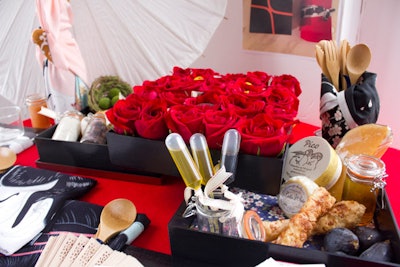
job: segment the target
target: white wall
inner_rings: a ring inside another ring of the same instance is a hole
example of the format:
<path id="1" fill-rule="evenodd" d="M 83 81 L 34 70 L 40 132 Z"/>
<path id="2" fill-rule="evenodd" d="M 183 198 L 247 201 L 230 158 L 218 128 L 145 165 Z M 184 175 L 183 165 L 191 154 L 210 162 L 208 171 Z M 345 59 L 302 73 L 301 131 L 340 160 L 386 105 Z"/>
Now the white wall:
<path id="1" fill-rule="evenodd" d="M 362 42 L 370 46 L 373 56 L 369 70 L 378 74 L 377 86 L 381 103 L 381 109 L 378 123 L 389 125 L 394 133 L 394 140 L 393 147 L 400 149 L 400 122 L 396 113 L 400 113 L 396 108 L 400 103 L 400 86 L 397 80 L 400 76 L 396 64 L 400 62 L 400 54 L 397 50 L 400 44 L 400 28 L 396 27 L 400 24 L 400 17 L 398 13 L 400 9 L 400 0 L 345 0 L 341 5 L 340 12 L 343 16 L 343 24 L 338 26 L 341 37 L 349 40 L 351 44 Z M 300 82 L 303 91 L 300 97 L 299 119 L 304 122 L 319 126 L 320 69 L 314 58 L 283 54 L 265 52 L 247 51 L 242 49 L 242 1 L 228 1 L 228 5 L 225 19 L 217 30 L 204 54 L 191 66 L 198 68 L 211 68 L 221 73 L 234 73 L 261 70 L 273 75 L 290 74 L 296 77 Z"/>

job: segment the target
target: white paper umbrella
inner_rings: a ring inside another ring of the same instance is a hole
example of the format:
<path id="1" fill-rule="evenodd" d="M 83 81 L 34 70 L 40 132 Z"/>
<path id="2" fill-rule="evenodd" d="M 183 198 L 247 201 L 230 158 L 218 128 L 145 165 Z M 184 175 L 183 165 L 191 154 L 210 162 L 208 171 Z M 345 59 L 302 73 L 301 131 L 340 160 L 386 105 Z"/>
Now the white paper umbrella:
<path id="1" fill-rule="evenodd" d="M 92 81 L 99 76 L 112 72 L 119 74 L 122 78 L 131 83 L 140 83 L 146 79 L 154 79 L 167 74 L 172 70 L 173 66 L 189 67 L 203 52 L 225 13 L 226 1 L 216 0 L 176 0 L 172 1 L 154 0 L 129 1 L 123 0 L 104 1 L 92 0 L 80 1 L 71 1 L 74 14 L 74 33 L 87 65 L 88 73 L 88 79 Z"/>
<path id="2" fill-rule="evenodd" d="M 98 77 L 104 75 L 117 75 L 132 85 L 139 84 L 148 79 L 154 79 L 170 73 L 174 66 L 189 67 L 203 52 L 216 29 L 224 17 L 227 0 L 176 0 L 172 1 L 158 0 L 70 0 L 73 16 L 72 33 L 79 47 L 86 66 L 86 79 L 89 86 Z M 16 103 L 22 105 L 24 96 L 32 92 L 43 91 L 44 84 L 42 71 L 38 64 L 32 64 L 32 60 L 35 56 L 33 45 L 30 40 L 32 31 L 39 26 L 39 22 L 35 16 L 35 1 L 11 0 L 0 0 L 0 14 L 9 14 L 1 17 L 2 25 L 0 32 L 0 63 L 7 62 L 7 67 L 0 67 L 0 93 Z M 10 51 L 11 55 L 3 51 L 4 46 Z M 17 48 L 16 52 L 10 50 Z"/>

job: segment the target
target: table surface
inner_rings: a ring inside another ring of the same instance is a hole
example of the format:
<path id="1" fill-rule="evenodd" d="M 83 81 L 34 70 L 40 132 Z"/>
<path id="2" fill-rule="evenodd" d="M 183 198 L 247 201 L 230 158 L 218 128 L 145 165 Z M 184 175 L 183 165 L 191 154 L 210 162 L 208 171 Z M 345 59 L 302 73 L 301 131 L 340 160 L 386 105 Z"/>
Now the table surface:
<path id="1" fill-rule="evenodd" d="M 185 186 L 180 177 L 169 177 L 160 185 L 132 182 L 115 179 L 107 179 L 86 175 L 86 177 L 94 178 L 98 183 L 93 189 L 80 199 L 81 200 L 96 204 L 103 205 L 116 198 L 126 198 L 131 200 L 137 208 L 138 212 L 146 214 L 151 221 L 149 226 L 131 245 L 135 247 L 165 254 L 171 254 L 168 232 L 168 223 L 183 200 L 183 193 Z M 397 195 L 397 188 L 400 188 L 400 180 L 398 180 L 398 174 L 400 171 L 400 164 L 396 163 L 400 155 L 400 151 L 390 147 L 382 158 L 386 164 L 388 176 L 386 189 L 393 212 L 398 224 L 400 217 L 400 199 Z M 39 158 L 38 152 L 36 146 L 34 145 L 18 155 L 16 165 L 20 165 L 36 167 L 36 162 Z M 294 127 L 293 134 L 292 143 L 304 137 L 312 135 L 319 128 L 307 124 L 301 123 Z M 28 121 L 25 125 L 30 126 Z"/>

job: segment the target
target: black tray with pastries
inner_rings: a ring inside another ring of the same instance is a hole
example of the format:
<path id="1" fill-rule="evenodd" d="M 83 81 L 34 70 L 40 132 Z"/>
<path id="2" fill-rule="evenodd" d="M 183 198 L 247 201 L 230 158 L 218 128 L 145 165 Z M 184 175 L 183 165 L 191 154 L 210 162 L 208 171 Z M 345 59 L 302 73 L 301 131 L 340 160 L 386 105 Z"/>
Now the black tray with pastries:
<path id="1" fill-rule="evenodd" d="M 270 243 L 220 235 L 218 234 L 202 232 L 191 228 L 195 216 L 187 218 L 181 217 L 186 206 L 183 202 L 170 221 L 168 227 L 173 261 L 175 266 L 180 266 L 179 263 L 192 261 L 203 263 L 203 266 L 249 266 L 253 267 L 271 257 L 276 260 L 281 261 L 302 264 L 324 264 L 328 267 L 347 266 L 357 267 L 400 266 L 400 253 L 395 253 L 400 251 L 400 233 L 388 199 L 385 193 L 383 198 L 385 208 L 382 209 L 379 202 L 374 218 L 376 227 L 383 234 L 385 238 L 390 240 L 393 256 L 392 262 L 379 262 L 367 261 L 355 256 L 345 256 L 314 249 L 297 248 Z"/>

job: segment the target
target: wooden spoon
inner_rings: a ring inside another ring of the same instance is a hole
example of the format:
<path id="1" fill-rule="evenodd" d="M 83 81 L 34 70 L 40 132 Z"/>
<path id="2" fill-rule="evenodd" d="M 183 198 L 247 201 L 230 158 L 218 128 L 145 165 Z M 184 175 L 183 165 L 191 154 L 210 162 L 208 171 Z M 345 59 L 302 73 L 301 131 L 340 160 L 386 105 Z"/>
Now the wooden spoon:
<path id="1" fill-rule="evenodd" d="M 0 147 L 0 173 L 5 170 L 11 167 L 16 161 L 17 157 L 14 151 L 6 147 Z"/>
<path id="2" fill-rule="evenodd" d="M 350 50 L 347 57 L 346 66 L 349 76 L 351 84 L 355 84 L 358 80 L 361 75 L 366 71 L 370 63 L 371 59 L 371 54 L 370 50 L 368 46 L 364 44 L 358 44 L 354 46 L 350 49 Z"/>
<path id="3" fill-rule="evenodd" d="M 112 237 L 122 231 L 129 227 L 135 220 L 137 215 L 137 211 L 135 206 L 130 200 L 121 198 L 109 202 L 103 209 L 100 217 L 100 221 L 97 233 L 95 234 L 95 238 L 105 243 Z"/>

